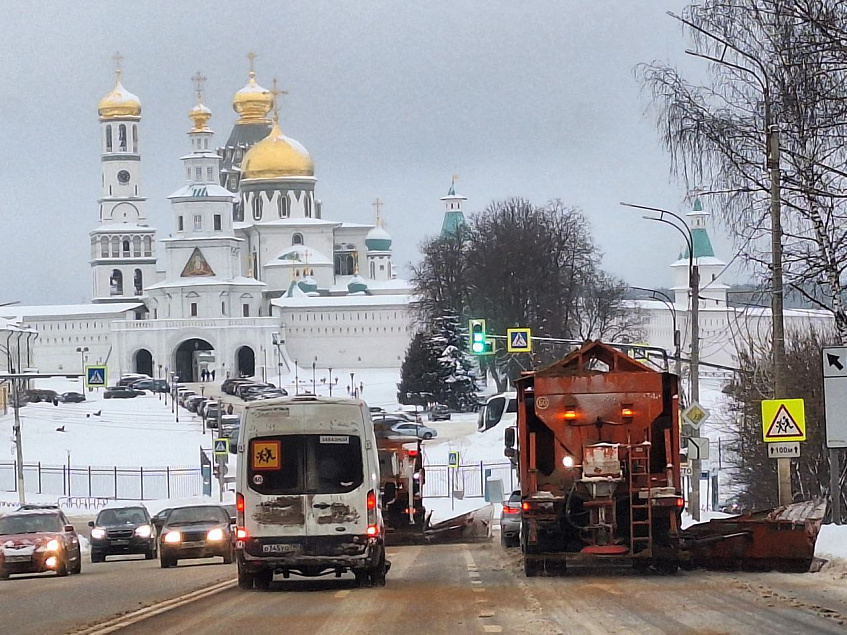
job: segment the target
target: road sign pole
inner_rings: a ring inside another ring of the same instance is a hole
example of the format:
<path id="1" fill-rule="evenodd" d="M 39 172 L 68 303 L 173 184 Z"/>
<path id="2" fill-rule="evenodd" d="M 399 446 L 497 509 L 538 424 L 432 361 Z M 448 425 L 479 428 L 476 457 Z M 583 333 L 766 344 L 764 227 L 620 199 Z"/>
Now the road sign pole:
<path id="1" fill-rule="evenodd" d="M 689 513 L 694 520 L 698 521 L 701 519 L 700 512 L 700 485 L 701 463 L 700 459 L 691 459 L 692 473 L 690 479 L 691 489 L 689 499 Z"/>
<path id="2" fill-rule="evenodd" d="M 830 487 L 831 509 L 832 522 L 837 525 L 842 525 L 841 497 L 840 474 L 841 473 L 839 449 L 832 448 L 829 450 L 830 458 Z"/>

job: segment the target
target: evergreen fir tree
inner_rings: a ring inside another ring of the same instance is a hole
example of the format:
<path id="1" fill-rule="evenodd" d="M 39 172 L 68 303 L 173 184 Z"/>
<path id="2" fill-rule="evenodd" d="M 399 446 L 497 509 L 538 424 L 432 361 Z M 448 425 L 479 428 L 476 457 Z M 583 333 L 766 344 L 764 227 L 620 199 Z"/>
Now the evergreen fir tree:
<path id="1" fill-rule="evenodd" d="M 410 405 L 418 405 L 424 407 L 435 400 L 435 395 L 439 388 L 439 376 L 441 369 L 438 358 L 431 346 L 429 338 L 426 334 L 419 332 L 414 337 L 407 350 L 401 369 L 401 380 L 398 384 L 398 400 L 401 404 Z"/>
<path id="2" fill-rule="evenodd" d="M 461 412 L 472 410 L 476 404 L 478 391 L 473 361 L 466 352 L 467 344 L 467 334 L 457 314 L 449 314 L 435 318 L 433 328 L 429 339 L 431 348 L 436 354 L 438 361 L 438 383 L 435 395 L 438 402 L 445 404 L 452 409 Z"/>

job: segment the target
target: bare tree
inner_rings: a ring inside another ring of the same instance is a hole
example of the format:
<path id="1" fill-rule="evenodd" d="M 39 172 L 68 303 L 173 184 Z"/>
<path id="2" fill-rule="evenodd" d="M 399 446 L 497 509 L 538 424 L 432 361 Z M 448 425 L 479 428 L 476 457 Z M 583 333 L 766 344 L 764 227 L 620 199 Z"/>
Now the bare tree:
<path id="1" fill-rule="evenodd" d="M 711 61 L 709 84 L 691 84 L 675 68 L 657 63 L 641 65 L 636 70 L 644 88 L 651 94 L 661 138 L 671 156 L 673 173 L 684 178 L 690 187 L 709 183 L 723 220 L 736 237 L 743 258 L 766 269 L 771 265 L 765 238 L 769 232 L 767 179 L 764 168 L 766 124 L 779 125 L 782 154 L 784 257 L 785 281 L 816 306 L 832 313 L 841 341 L 847 344 L 847 314 L 843 305 L 844 271 L 847 259 L 847 172 L 842 167 L 847 159 L 847 69 L 843 25 L 837 20 L 845 17 L 844 3 L 837 0 L 710 0 L 689 6 L 678 19 L 692 38 L 694 55 Z"/>

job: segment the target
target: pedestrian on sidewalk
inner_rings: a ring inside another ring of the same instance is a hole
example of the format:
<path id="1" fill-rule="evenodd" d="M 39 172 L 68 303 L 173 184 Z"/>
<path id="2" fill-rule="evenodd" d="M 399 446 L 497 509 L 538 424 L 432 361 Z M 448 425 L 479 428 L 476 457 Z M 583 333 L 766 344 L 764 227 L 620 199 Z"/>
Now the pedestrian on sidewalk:
<path id="1" fill-rule="evenodd" d="M 211 380 L 214 381 L 215 381 L 215 376 L 216 370 L 214 369 L 212 369 L 211 374 Z"/>

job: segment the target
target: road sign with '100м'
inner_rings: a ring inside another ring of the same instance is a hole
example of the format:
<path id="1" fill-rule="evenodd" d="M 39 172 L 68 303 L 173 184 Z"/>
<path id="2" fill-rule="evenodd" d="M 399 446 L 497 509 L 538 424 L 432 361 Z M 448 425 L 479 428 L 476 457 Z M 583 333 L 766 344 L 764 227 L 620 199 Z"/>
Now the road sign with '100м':
<path id="1" fill-rule="evenodd" d="M 800 458 L 800 442 L 773 442 L 767 444 L 768 456 L 773 459 L 786 458 Z"/>
<path id="2" fill-rule="evenodd" d="M 802 399 L 782 399 L 780 400 L 762 400 L 763 438 L 765 442 L 806 441 L 804 402 Z"/>
<path id="3" fill-rule="evenodd" d="M 709 418 L 710 412 L 707 410 L 697 402 L 693 402 L 681 414 L 683 421 L 696 430 Z"/>
<path id="4" fill-rule="evenodd" d="M 507 349 L 509 353 L 526 352 L 532 352 L 531 332 L 531 328 L 513 328 L 511 329 L 507 329 Z"/>

